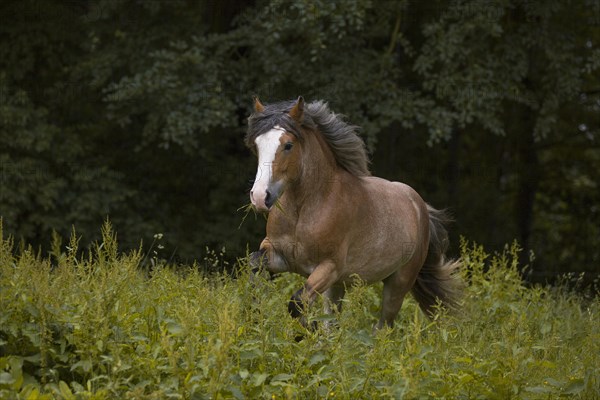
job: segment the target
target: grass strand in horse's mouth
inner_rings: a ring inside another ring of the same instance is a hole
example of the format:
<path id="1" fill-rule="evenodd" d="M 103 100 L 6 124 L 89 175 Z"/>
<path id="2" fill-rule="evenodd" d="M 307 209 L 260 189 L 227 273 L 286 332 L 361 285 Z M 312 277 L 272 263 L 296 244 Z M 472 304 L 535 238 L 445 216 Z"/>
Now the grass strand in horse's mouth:
<path id="1" fill-rule="evenodd" d="M 251 211 L 253 212 L 256 220 L 257 213 L 258 214 L 251 203 L 248 203 L 238 208 L 236 211 L 237 212 L 243 211 L 244 215 L 243 214 L 242 219 L 238 227 L 240 230 L 247 217 Z M 266 214 L 263 214 L 263 215 L 265 219 L 267 218 Z"/>
<path id="2" fill-rule="evenodd" d="M 235 210 L 238 212 L 242 211 L 244 214 L 238 228 L 240 230 L 247 217 L 251 211 L 253 212 L 256 220 L 257 213 L 256 210 L 252 204 L 253 203 L 248 203 Z M 278 209 L 282 214 L 287 215 L 279 199 L 278 198 L 269 211 L 274 207 Z M 268 217 L 268 212 L 264 213 L 261 213 L 266 220 Z"/>
<path id="3" fill-rule="evenodd" d="M 282 214 L 286 215 L 286 214 L 282 205 L 279 199 L 277 199 L 274 205 Z"/>

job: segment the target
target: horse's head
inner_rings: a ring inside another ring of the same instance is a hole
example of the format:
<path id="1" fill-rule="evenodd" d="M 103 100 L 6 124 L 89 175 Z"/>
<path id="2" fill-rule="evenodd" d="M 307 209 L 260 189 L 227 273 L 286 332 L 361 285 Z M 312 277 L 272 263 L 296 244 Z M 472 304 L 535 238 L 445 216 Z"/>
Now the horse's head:
<path id="1" fill-rule="evenodd" d="M 294 182 L 299 178 L 301 170 L 301 144 L 297 131 L 293 132 L 294 126 L 299 126 L 303 116 L 304 108 L 304 99 L 300 96 L 283 118 L 286 123 L 276 124 L 254 138 L 253 143 L 248 143 L 258 155 L 258 166 L 255 181 L 250 193 L 250 197 L 252 204 L 257 211 L 268 212 L 290 184 Z M 265 108 L 257 98 L 255 98 L 255 115 L 265 113 Z"/>

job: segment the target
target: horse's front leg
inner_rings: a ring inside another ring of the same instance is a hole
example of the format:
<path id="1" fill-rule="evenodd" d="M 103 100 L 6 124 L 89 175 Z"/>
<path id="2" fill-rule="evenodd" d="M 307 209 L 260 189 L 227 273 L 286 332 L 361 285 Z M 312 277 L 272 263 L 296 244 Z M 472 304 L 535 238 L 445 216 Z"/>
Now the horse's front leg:
<path id="1" fill-rule="evenodd" d="M 320 263 L 309 276 L 303 288 L 296 292 L 292 297 L 288 306 L 288 310 L 291 316 L 295 318 L 300 318 L 303 325 L 307 328 L 307 323 L 303 319 L 303 315 L 305 307 L 314 301 L 318 293 L 326 296 L 325 313 L 331 313 L 331 304 L 335 304 L 337 308 L 341 305 L 340 301 L 345 292 L 344 286 L 335 285 L 339 278 L 339 271 L 335 263 L 329 259 Z"/>
<path id="2" fill-rule="evenodd" d="M 263 266 L 270 274 L 275 274 L 283 272 L 287 272 L 289 268 L 286 261 L 274 247 L 272 242 L 267 238 L 265 238 L 260 245 L 260 250 L 250 254 L 250 259 L 249 261 L 252 272 L 259 272 Z"/>

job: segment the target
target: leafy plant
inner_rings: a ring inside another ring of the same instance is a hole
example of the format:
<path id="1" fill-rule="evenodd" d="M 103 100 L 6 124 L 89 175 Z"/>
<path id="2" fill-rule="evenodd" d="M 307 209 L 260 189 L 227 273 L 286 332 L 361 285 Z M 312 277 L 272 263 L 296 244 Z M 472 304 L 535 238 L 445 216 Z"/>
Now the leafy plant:
<path id="1" fill-rule="evenodd" d="M 394 329 L 371 332 L 379 307 L 379 286 L 367 286 L 358 282 L 349 289 L 342 312 L 333 316 L 322 315 L 318 306 L 309 308 L 307 318 L 322 322 L 315 332 L 309 332 L 286 314 L 287 299 L 302 283 L 301 278 L 287 274 L 270 281 L 250 274 L 246 258 L 239 259 L 235 275 L 204 273 L 196 266 L 174 268 L 160 261 L 148 275 L 139 267 L 144 254 L 142 249 L 125 254 L 119 253 L 115 234 L 107 221 L 101 232 L 102 240 L 86 255 L 77 255 L 78 238 L 74 232 L 66 247 L 55 239 L 54 261 L 36 254 L 30 246 L 14 256 L 12 239 L 3 237 L 0 228 L 0 389 L 0 397 L 8 399 L 211 398 L 514 398 L 541 399 L 560 397 L 591 398 L 600 391 L 599 301 L 597 295 L 586 298 L 565 288 L 524 287 L 518 269 L 518 246 L 512 244 L 499 254 L 486 254 L 481 246 L 462 242 L 463 276 L 469 282 L 460 311 L 453 315 L 439 312 L 432 321 L 425 317 L 412 300 L 408 299 Z M 222 255 L 212 252 L 206 256 L 220 262 Z M 300 333 L 305 338 L 298 343 L 294 340 Z M 335 317 L 336 324 L 322 324 Z"/>

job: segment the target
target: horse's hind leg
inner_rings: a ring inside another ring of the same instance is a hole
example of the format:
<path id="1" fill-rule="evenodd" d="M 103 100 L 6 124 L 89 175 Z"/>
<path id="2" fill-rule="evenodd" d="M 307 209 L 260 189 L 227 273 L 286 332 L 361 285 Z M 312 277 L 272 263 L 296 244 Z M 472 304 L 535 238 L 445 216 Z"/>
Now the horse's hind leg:
<path id="1" fill-rule="evenodd" d="M 407 265 L 386 278 L 383 282 L 382 307 L 381 316 L 376 326 L 377 329 L 381 329 L 385 325 L 391 328 L 394 326 L 394 321 L 402 306 L 405 297 L 415 283 L 418 272 L 413 272 L 414 268 L 411 268 Z"/>

